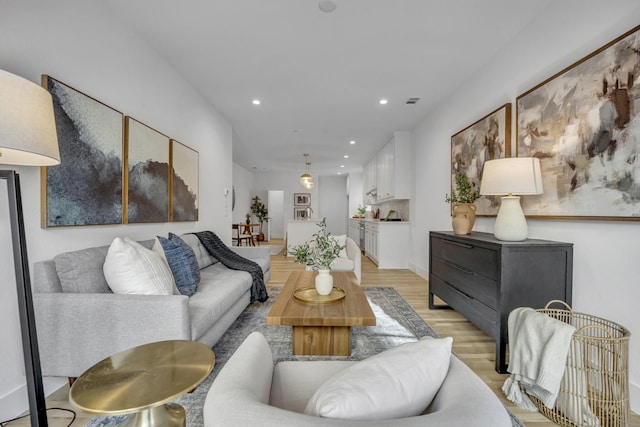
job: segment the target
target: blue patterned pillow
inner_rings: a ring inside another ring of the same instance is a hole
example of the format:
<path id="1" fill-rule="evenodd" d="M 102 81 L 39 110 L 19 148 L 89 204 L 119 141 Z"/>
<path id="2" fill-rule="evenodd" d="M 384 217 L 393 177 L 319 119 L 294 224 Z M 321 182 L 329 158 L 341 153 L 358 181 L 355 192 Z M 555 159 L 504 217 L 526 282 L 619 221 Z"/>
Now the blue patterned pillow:
<path id="1" fill-rule="evenodd" d="M 200 272 L 195 254 L 192 248 L 178 236 L 169 232 L 169 239 L 158 236 L 158 239 L 164 251 L 168 263 L 175 280 L 176 285 L 181 294 L 189 296 L 193 295 L 196 291 L 200 280 Z"/>

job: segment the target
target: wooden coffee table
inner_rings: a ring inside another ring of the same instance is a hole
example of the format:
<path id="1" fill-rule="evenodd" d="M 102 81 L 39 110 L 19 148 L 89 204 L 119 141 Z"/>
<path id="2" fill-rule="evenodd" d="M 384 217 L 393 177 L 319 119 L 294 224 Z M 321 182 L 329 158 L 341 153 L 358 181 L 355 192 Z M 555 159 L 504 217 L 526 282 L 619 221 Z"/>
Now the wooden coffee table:
<path id="1" fill-rule="evenodd" d="M 291 273 L 270 311 L 267 316 L 267 325 L 289 325 L 293 326 L 292 335 L 292 352 L 296 355 L 332 355 L 349 356 L 351 351 L 351 326 L 376 326 L 376 318 L 360 285 L 353 272 L 332 272 L 334 287 L 343 289 L 347 294 L 344 298 L 335 302 L 327 303 L 309 303 L 300 301 L 293 296 L 295 290 L 302 287 L 314 286 L 314 280 L 317 273 L 312 271 L 298 271 Z"/>
<path id="2" fill-rule="evenodd" d="M 69 399 L 72 405 L 86 413 L 101 415 L 133 414 L 123 421 L 122 426 L 137 426 L 141 427 L 162 426 L 185 426 L 185 411 L 183 407 L 170 401 L 193 389 L 204 380 L 213 368 L 215 357 L 213 351 L 202 343 L 185 340 L 171 340 L 146 344 L 120 352 L 97 363 L 82 374 L 73 384 L 70 391 Z"/>

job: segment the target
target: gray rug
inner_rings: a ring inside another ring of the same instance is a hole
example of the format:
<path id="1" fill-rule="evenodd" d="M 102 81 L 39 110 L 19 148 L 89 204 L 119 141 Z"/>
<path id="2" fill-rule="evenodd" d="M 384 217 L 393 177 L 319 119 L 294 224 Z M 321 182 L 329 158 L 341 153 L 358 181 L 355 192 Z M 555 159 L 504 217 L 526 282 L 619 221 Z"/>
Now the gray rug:
<path id="1" fill-rule="evenodd" d="M 205 397 L 216 375 L 236 349 L 251 332 L 258 331 L 265 335 L 271 346 L 276 361 L 287 360 L 315 360 L 319 359 L 360 360 L 395 346 L 408 342 L 412 342 L 424 336 L 438 336 L 393 288 L 363 288 L 377 318 L 377 325 L 373 327 L 352 327 L 352 355 L 348 357 L 334 356 L 292 356 L 291 341 L 291 326 L 267 326 L 265 322 L 267 314 L 274 300 L 280 292 L 280 288 L 269 288 L 269 301 L 262 303 L 253 303 L 246 309 L 213 348 L 216 356 L 215 366 L 212 372 L 197 388 L 193 393 L 181 397 L 175 401 L 182 405 L 187 413 L 187 427 L 203 427 L 202 409 Z M 116 416 L 114 417 L 95 417 L 86 425 L 90 427 L 114 427 L 119 425 L 126 416 Z M 514 427 L 524 427 L 511 412 Z"/>

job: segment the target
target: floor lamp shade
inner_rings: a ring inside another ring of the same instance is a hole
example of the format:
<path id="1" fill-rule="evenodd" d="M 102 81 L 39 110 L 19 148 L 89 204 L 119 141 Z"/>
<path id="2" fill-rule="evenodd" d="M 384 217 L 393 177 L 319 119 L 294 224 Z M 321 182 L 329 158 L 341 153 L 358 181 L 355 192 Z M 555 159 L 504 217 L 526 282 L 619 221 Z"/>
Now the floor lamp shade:
<path id="1" fill-rule="evenodd" d="M 6 164 L 26 166 L 52 166 L 60 163 L 60 159 L 52 100 L 51 95 L 43 88 L 29 81 L 0 69 L 0 164 Z M 39 427 L 48 425 L 38 346 L 28 261 L 19 176 L 14 170 L 0 170 L 0 179 L 6 180 L 7 184 L 11 233 L 21 331 L 31 425 Z"/>
<path id="2" fill-rule="evenodd" d="M 520 195 L 528 195 L 541 194 L 543 190 L 539 159 L 527 157 L 507 158 L 486 161 L 483 166 L 483 172 L 480 190 L 480 195 L 501 195 L 501 205 L 494 226 L 494 236 L 500 240 L 509 241 L 521 241 L 526 239 L 528 235 L 528 229 L 526 219 L 520 205 Z"/>
<path id="3" fill-rule="evenodd" d="M 0 164 L 36 166 L 52 166 L 60 163 L 60 158 L 58 146 L 53 107 L 51 95 L 41 86 L 0 69 Z"/>

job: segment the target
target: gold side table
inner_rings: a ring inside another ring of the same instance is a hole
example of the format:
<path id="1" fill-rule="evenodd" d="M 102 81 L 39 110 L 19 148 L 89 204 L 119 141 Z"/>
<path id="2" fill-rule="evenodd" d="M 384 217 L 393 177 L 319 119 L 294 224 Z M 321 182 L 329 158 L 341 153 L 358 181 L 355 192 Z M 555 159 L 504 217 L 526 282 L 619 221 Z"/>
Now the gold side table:
<path id="1" fill-rule="evenodd" d="M 113 355 L 97 363 L 81 375 L 73 384 L 70 390 L 69 400 L 72 405 L 86 413 L 98 415 L 112 415 L 132 414 L 120 425 L 141 427 L 160 426 L 185 426 L 186 421 L 184 408 L 177 404 L 169 402 L 193 389 L 205 379 L 213 368 L 215 356 L 212 350 L 202 343 L 186 340 L 169 340 L 142 345 Z"/>

